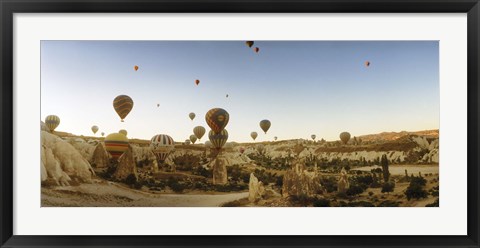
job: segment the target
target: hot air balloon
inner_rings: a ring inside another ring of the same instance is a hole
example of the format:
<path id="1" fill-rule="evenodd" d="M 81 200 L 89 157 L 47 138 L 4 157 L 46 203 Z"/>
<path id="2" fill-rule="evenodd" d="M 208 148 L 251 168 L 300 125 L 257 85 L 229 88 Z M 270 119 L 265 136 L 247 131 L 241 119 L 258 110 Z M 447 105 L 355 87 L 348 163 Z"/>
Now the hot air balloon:
<path id="1" fill-rule="evenodd" d="M 315 140 L 316 139 L 316 135 L 314 134 L 311 135 L 312 140 Z"/>
<path id="2" fill-rule="evenodd" d="M 174 142 L 172 138 L 168 135 L 163 134 L 160 134 L 156 135 L 151 138 L 150 147 L 155 155 L 159 164 L 163 163 L 170 153 L 174 148 Z"/>
<path id="3" fill-rule="evenodd" d="M 189 112 L 189 117 L 193 122 L 193 120 L 195 117 L 196 116 L 195 113 L 191 112 L 190 114 Z"/>
<path id="4" fill-rule="evenodd" d="M 113 106 L 115 110 L 121 119 L 122 122 L 124 122 L 124 119 L 129 113 L 132 110 L 133 106 L 133 101 L 129 96 L 125 95 L 120 95 L 116 97 L 113 102 Z"/>
<path id="5" fill-rule="evenodd" d="M 206 130 L 203 126 L 196 126 L 193 130 L 194 135 L 200 140 L 203 136 L 205 134 Z"/>
<path id="6" fill-rule="evenodd" d="M 127 136 L 128 132 L 126 131 L 128 130 L 122 129 L 118 131 L 120 132 L 119 133 L 123 134 L 123 135 Z"/>
<path id="7" fill-rule="evenodd" d="M 199 85 L 200 81 L 201 80 L 196 79 L 198 80 L 195 80 L 195 84 L 198 85 Z"/>
<path id="8" fill-rule="evenodd" d="M 340 135 L 340 137 L 341 141 L 345 144 L 347 144 L 347 143 L 349 140 L 351 136 L 350 133 L 346 132 L 342 132 Z"/>
<path id="9" fill-rule="evenodd" d="M 210 141 L 206 141 L 204 145 L 205 145 L 205 148 L 209 148 L 213 145 L 212 144 Z"/>
<path id="10" fill-rule="evenodd" d="M 243 154 L 245 150 L 245 148 L 244 147 L 240 147 L 239 150 L 240 153 Z"/>
<path id="11" fill-rule="evenodd" d="M 157 107 L 161 106 L 159 105 L 161 104 L 157 104 Z"/>
<path id="12" fill-rule="evenodd" d="M 254 141 L 258 135 L 257 132 L 251 132 L 250 136 L 253 138 Z"/>
<path id="13" fill-rule="evenodd" d="M 225 128 L 229 121 L 229 115 L 227 111 L 223 109 L 219 108 L 213 108 L 206 113 L 205 118 L 206 121 L 208 125 L 215 133 L 219 133 Z"/>
<path id="14" fill-rule="evenodd" d="M 188 139 L 186 139 L 184 143 L 186 144 L 184 145 L 190 145 L 191 141 Z"/>
<path id="15" fill-rule="evenodd" d="M 254 44 L 254 41 L 247 41 L 245 42 L 247 46 L 251 48 Z"/>
<path id="16" fill-rule="evenodd" d="M 230 95 L 226 94 L 226 98 L 230 97 L 228 96 Z"/>
<path id="17" fill-rule="evenodd" d="M 137 72 L 139 68 L 136 64 L 134 67 L 135 72 L 136 70 Z"/>
<path id="18" fill-rule="evenodd" d="M 98 126 L 95 125 L 91 127 L 92 132 L 93 132 L 95 135 L 98 130 L 99 130 Z"/>
<path id="19" fill-rule="evenodd" d="M 370 66 L 370 62 L 368 61 L 366 61 L 365 64 L 366 67 L 369 67 Z"/>
<path id="20" fill-rule="evenodd" d="M 224 146 L 228 139 L 228 133 L 226 129 L 223 129 L 221 132 L 217 133 L 216 133 L 212 130 L 209 131 L 209 139 L 211 142 L 214 148 L 218 149 L 219 150 Z"/>
<path id="21" fill-rule="evenodd" d="M 45 123 L 48 128 L 49 128 L 50 132 L 53 132 L 60 123 L 60 118 L 58 116 L 54 115 L 50 115 L 45 118 Z"/>
<path id="22" fill-rule="evenodd" d="M 268 120 L 264 120 L 260 121 L 260 125 L 261 129 L 265 132 L 265 135 L 269 129 L 271 125 L 271 122 Z"/>
<path id="23" fill-rule="evenodd" d="M 104 132 L 101 133 L 102 137 L 106 134 Z"/>
<path id="24" fill-rule="evenodd" d="M 197 142 L 197 137 L 196 136 L 192 134 L 192 136 L 191 134 L 189 138 L 192 143 L 195 144 L 196 140 Z"/>
<path id="25" fill-rule="evenodd" d="M 274 138 L 275 142 L 276 141 L 278 137 L 276 135 Z"/>
<path id="26" fill-rule="evenodd" d="M 256 46 L 254 50 L 257 54 L 258 53 L 260 49 L 257 47 Z"/>
<path id="27" fill-rule="evenodd" d="M 110 154 L 114 159 L 118 160 L 118 158 L 124 154 L 124 152 L 128 150 L 129 145 L 128 138 L 124 135 L 120 133 L 112 133 L 107 136 L 104 141 L 106 151 L 110 153 Z"/>

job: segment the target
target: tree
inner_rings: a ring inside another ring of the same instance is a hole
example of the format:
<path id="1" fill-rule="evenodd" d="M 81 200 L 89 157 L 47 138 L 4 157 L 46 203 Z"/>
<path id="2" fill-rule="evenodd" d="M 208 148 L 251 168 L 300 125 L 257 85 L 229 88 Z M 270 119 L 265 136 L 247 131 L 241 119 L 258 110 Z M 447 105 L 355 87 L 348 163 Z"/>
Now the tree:
<path id="1" fill-rule="evenodd" d="M 418 199 L 425 198 L 428 196 L 428 192 L 424 189 L 425 184 L 426 186 L 426 181 L 424 178 L 420 177 L 416 177 L 412 176 L 410 180 L 410 184 L 405 192 L 405 194 L 408 200 L 412 199 L 413 198 Z"/>
<path id="2" fill-rule="evenodd" d="M 380 164 L 381 162 L 382 170 L 383 174 L 384 182 L 388 182 L 389 180 L 390 175 L 389 170 L 389 162 L 387 158 L 386 154 L 383 154 L 381 158 Z"/>

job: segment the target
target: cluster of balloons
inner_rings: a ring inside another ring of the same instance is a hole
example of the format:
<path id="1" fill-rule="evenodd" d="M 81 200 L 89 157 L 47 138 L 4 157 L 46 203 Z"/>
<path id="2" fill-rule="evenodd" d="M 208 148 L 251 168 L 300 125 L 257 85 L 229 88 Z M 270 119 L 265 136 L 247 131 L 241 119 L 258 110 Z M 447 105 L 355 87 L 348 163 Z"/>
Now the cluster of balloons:
<path id="1" fill-rule="evenodd" d="M 245 42 L 248 47 L 251 48 L 252 48 L 253 44 L 254 46 L 254 41 L 247 41 Z M 256 52 L 254 53 L 257 53 L 261 50 L 257 47 L 255 47 L 252 49 Z"/>
<path id="2" fill-rule="evenodd" d="M 218 150 L 222 149 L 228 139 L 228 132 L 225 128 L 229 121 L 229 113 L 225 110 L 221 108 L 213 108 L 208 111 L 205 116 L 205 119 L 208 125 L 211 129 L 209 132 L 209 139 L 214 148 Z"/>

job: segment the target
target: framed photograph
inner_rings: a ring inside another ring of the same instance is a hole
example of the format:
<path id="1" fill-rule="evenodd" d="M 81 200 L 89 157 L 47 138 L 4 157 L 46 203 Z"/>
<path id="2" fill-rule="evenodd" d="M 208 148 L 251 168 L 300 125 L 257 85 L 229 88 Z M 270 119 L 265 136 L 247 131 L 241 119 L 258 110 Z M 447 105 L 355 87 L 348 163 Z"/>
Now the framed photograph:
<path id="1" fill-rule="evenodd" d="M 479 247 L 478 188 L 479 21 L 480 7 L 478 0 L 456 1 L 306 1 L 147 1 L 1 1 L 1 64 L 2 122 L 0 247 L 213 247 L 360 247 L 383 246 L 408 247 Z"/>

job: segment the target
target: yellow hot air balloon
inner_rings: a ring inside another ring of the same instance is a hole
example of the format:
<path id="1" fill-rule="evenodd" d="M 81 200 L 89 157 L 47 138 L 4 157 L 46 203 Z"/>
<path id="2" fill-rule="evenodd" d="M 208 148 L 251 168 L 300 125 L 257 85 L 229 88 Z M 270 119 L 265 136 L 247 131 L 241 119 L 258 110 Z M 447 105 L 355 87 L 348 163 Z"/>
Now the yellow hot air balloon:
<path id="1" fill-rule="evenodd" d="M 258 135 L 257 132 L 251 132 L 250 136 L 251 136 L 254 141 Z"/>
<path id="2" fill-rule="evenodd" d="M 50 115 L 45 118 L 45 123 L 48 128 L 49 128 L 50 132 L 52 132 L 57 128 L 60 123 L 60 118 L 58 116 L 54 115 Z"/>
<path id="3" fill-rule="evenodd" d="M 119 133 L 123 134 L 123 135 L 127 136 L 128 132 L 126 131 L 128 130 L 122 129 L 118 131 L 120 132 Z"/>
<path id="4" fill-rule="evenodd" d="M 125 117 L 129 114 L 133 107 L 134 103 L 132 99 L 129 96 L 125 95 L 120 95 L 116 97 L 113 102 L 113 106 L 115 110 L 121 119 L 122 122 L 124 122 Z"/>
<path id="5" fill-rule="evenodd" d="M 347 143 L 350 139 L 351 136 L 350 133 L 346 132 L 342 132 L 340 135 L 340 137 L 341 141 L 345 144 L 347 144 Z"/>
<path id="6" fill-rule="evenodd" d="M 106 136 L 104 142 L 106 151 L 109 152 L 112 157 L 113 158 L 117 160 L 120 157 L 124 154 L 124 152 L 128 150 L 129 146 L 128 138 L 124 135 L 120 133 L 113 133 Z"/>
<path id="7" fill-rule="evenodd" d="M 192 134 L 192 136 L 191 134 L 189 138 L 192 143 L 195 144 L 196 140 L 197 142 L 197 137 L 196 136 Z"/>
<path id="8" fill-rule="evenodd" d="M 98 130 L 99 130 L 98 126 L 95 125 L 91 127 L 92 132 L 93 132 L 95 135 Z"/>
<path id="9" fill-rule="evenodd" d="M 195 135 L 200 141 L 204 134 L 205 134 L 206 130 L 203 126 L 196 126 L 193 130 L 194 135 Z"/>
<path id="10" fill-rule="evenodd" d="M 193 122 L 194 117 L 195 119 L 196 114 L 192 112 L 190 114 L 189 112 L 189 117 Z"/>
<path id="11" fill-rule="evenodd" d="M 260 125 L 261 129 L 265 132 L 265 135 L 269 129 L 271 125 L 271 122 L 268 120 L 264 120 L 260 121 Z"/>

